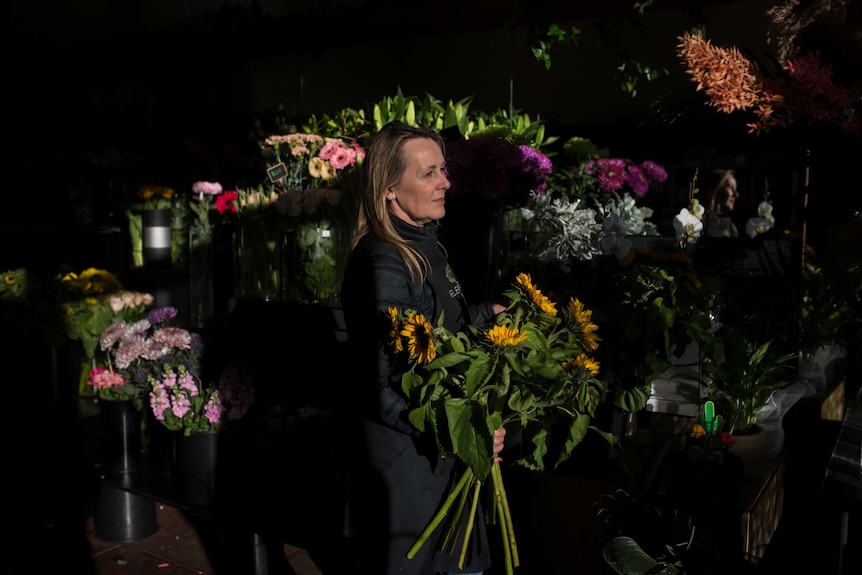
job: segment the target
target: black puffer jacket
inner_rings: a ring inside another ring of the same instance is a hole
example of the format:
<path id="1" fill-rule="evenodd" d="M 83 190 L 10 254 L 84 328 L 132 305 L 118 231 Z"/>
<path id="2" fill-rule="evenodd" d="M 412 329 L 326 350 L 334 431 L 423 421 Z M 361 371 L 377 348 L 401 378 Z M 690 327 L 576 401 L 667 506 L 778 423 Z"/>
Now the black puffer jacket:
<path id="1" fill-rule="evenodd" d="M 352 391 L 351 403 L 357 414 L 355 443 L 350 448 L 354 457 L 350 475 L 351 511 L 358 547 L 362 552 L 362 572 L 381 574 L 393 573 L 427 575 L 443 571 L 457 573 L 457 554 L 435 553 L 442 528 L 438 528 L 414 559 L 406 559 L 407 551 L 432 517 L 453 484 L 461 464 L 453 458 L 440 459 L 432 436 L 420 434 L 407 420 L 408 404 L 401 390 L 401 376 L 406 368 L 405 358 L 394 358 L 388 345 L 390 325 L 385 315 L 388 306 L 415 310 L 435 324 L 443 312 L 445 327 L 453 332 L 463 330 L 468 324 L 487 325 L 493 323 L 494 313 L 490 302 L 469 306 L 437 240 L 437 223 L 431 223 L 419 229 L 396 219 L 396 230 L 427 258 L 432 268 L 423 285 L 413 283 L 397 250 L 389 244 L 367 236 L 352 254 L 344 277 L 342 299 L 352 364 L 355 368 L 356 380 L 349 386 Z M 484 522 L 477 520 L 471 549 L 463 573 L 482 571 L 491 567 Z"/>

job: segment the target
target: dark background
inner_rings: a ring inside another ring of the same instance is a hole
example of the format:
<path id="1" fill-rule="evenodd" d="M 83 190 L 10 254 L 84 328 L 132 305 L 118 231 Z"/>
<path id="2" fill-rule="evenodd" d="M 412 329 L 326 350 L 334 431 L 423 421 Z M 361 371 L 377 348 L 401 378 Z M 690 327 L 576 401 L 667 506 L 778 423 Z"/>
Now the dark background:
<path id="1" fill-rule="evenodd" d="M 752 57 L 765 61 L 775 52 L 765 13 L 777 1 L 655 0 L 639 15 L 626 0 L 600 2 L 491 0 L 350 0 L 158 1 L 58 0 L 36 3 L 19 0 L 6 7 L 7 115 L 10 127 L 6 199 L 0 222 L 4 227 L 68 224 L 89 200 L 97 220 L 116 218 L 105 198 L 141 183 L 170 186 L 181 192 L 198 180 L 220 181 L 226 188 L 257 185 L 263 178 L 255 120 L 264 136 L 274 132 L 276 114 L 300 124 L 312 114 L 334 113 L 346 107 L 366 108 L 401 89 L 406 96 L 432 96 L 444 102 L 472 98 L 470 109 L 490 112 L 511 107 L 547 123 L 546 134 L 564 139 L 585 136 L 615 157 L 656 160 L 673 170 L 675 184 L 647 199 L 661 212 L 655 219 L 664 229 L 686 196 L 691 166 L 739 166 L 743 171 L 740 206 L 752 211 L 762 195 L 765 175 L 771 176 L 770 192 L 789 226 L 800 209 L 807 151 L 815 149 L 815 160 L 839 162 L 852 157 L 859 140 L 814 136 L 804 131 L 778 131 L 762 136 L 748 135 L 743 118 L 716 113 L 704 105 L 676 54 L 677 37 L 699 23 L 717 46 L 737 45 Z M 550 70 L 532 56 L 529 45 L 548 22 L 581 29 L 577 46 L 554 45 Z M 614 74 L 626 56 L 669 73 L 649 82 L 641 81 L 634 96 L 624 92 Z M 823 183 L 823 196 L 835 189 L 835 180 Z"/>

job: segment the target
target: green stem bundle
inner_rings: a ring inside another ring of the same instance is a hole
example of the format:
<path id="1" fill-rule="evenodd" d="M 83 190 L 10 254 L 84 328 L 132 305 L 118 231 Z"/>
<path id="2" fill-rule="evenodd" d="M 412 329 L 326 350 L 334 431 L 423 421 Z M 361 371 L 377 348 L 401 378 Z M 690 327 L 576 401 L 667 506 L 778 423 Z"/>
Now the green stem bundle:
<path id="1" fill-rule="evenodd" d="M 407 558 L 411 560 L 426 542 L 428 538 L 446 517 L 449 513 L 455 500 L 464 494 L 465 487 L 472 482 L 474 486 L 474 490 L 464 538 L 459 557 L 459 568 L 463 568 L 472 529 L 475 523 L 475 518 L 482 482 L 476 479 L 472 470 L 467 468 L 438 511 L 408 551 Z M 502 538 L 505 563 L 505 574 L 511 575 L 520 564 L 511 516 L 506 493 L 503 483 L 499 462 L 495 461 L 493 465 L 491 474 L 494 505 L 497 511 Z M 461 504 L 454 522 L 459 523 Z M 457 525 L 456 534 L 460 529 L 460 525 Z"/>

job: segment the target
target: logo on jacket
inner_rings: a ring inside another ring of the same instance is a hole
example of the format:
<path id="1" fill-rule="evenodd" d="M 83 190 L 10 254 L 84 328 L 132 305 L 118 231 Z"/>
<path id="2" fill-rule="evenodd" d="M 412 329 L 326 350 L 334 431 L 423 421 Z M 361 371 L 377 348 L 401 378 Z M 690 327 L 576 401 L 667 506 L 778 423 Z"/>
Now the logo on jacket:
<path id="1" fill-rule="evenodd" d="M 447 263 L 445 270 L 445 276 L 446 278 L 452 286 L 448 291 L 451 298 L 457 298 L 461 293 L 461 287 L 450 265 Z"/>

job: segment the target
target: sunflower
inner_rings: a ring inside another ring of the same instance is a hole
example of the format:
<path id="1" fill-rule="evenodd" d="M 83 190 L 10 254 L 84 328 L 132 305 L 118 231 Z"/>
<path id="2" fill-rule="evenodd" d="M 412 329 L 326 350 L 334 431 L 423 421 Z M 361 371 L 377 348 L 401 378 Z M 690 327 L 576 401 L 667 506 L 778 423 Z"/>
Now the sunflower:
<path id="1" fill-rule="evenodd" d="M 571 298 L 569 305 L 569 314 L 576 325 L 572 326 L 573 330 L 580 331 L 583 337 L 583 345 L 587 351 L 595 351 L 598 347 L 598 342 L 602 340 L 595 333 L 598 328 L 598 326 L 592 322 L 592 310 L 586 309 L 582 302 L 575 298 Z"/>
<path id="2" fill-rule="evenodd" d="M 574 359 L 576 360 L 573 363 L 575 367 L 580 367 L 588 371 L 594 375 L 599 375 L 599 362 L 598 362 L 584 353 L 583 353 Z"/>
<path id="3" fill-rule="evenodd" d="M 396 353 L 403 351 L 403 341 L 399 334 L 400 326 L 400 316 L 397 308 L 389 306 L 387 310 L 387 317 L 390 323 L 389 338 L 389 344 Z"/>
<path id="4" fill-rule="evenodd" d="M 538 306 L 542 312 L 552 316 L 556 316 L 557 312 L 556 306 L 548 297 L 543 295 L 541 291 L 535 287 L 532 283 L 530 274 L 524 273 L 520 273 L 516 278 L 516 283 L 522 286 L 536 306 Z"/>
<path id="5" fill-rule="evenodd" d="M 407 338 L 407 344 L 409 356 L 420 364 L 426 364 L 436 357 L 436 352 L 432 335 L 432 327 L 429 321 L 425 318 L 423 314 L 411 314 L 406 320 L 400 334 Z"/>
<path id="6" fill-rule="evenodd" d="M 501 346 L 516 346 L 526 340 L 528 336 L 527 332 L 521 331 L 516 327 L 509 327 L 497 325 L 487 331 L 487 336 L 490 341 L 496 345 Z"/>

